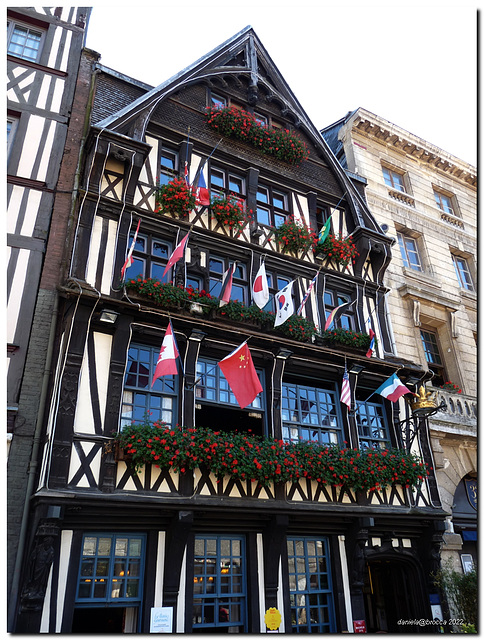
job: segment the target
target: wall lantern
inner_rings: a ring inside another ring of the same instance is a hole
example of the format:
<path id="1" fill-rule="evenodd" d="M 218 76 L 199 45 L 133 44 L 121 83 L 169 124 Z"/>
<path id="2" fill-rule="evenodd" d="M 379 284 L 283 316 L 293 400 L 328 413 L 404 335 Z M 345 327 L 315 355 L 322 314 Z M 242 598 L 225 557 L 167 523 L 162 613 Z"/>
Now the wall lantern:
<path id="1" fill-rule="evenodd" d="M 110 324 L 114 324 L 119 314 L 118 312 L 112 310 L 106 309 L 105 309 L 100 312 L 99 317 L 99 321 Z"/>
<path id="2" fill-rule="evenodd" d="M 409 405 L 412 412 L 412 416 L 399 422 L 398 426 L 404 428 L 406 448 L 409 452 L 413 443 L 420 430 L 425 429 L 427 419 L 438 412 L 446 410 L 446 405 L 443 400 L 438 406 L 435 394 L 426 390 L 421 384 L 416 395 L 405 397 Z M 410 384 L 409 380 L 406 384 Z"/>
<path id="3" fill-rule="evenodd" d="M 356 364 L 351 365 L 349 369 L 349 373 L 354 374 L 358 374 L 366 368 L 362 365 L 358 364 L 354 363 Z"/>
<path id="4" fill-rule="evenodd" d="M 286 360 L 291 356 L 293 352 L 291 350 L 283 348 L 280 348 L 276 354 L 276 358 L 280 359 L 285 361 Z"/>

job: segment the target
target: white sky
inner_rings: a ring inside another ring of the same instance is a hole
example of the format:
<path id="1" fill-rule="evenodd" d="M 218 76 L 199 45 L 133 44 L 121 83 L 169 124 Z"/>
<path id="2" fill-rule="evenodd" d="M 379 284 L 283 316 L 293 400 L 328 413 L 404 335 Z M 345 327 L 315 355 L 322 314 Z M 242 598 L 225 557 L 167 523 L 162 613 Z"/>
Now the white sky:
<path id="1" fill-rule="evenodd" d="M 389 2 L 370 5 L 352 4 L 326 5 L 322 2 L 286 3 L 273 1 L 262 4 L 251 0 L 241 3 L 228 0 L 193 5 L 182 1 L 178 3 L 165 2 L 154 5 L 128 6 L 103 2 L 95 3 L 88 26 L 86 46 L 101 54 L 101 64 L 154 86 L 171 77 L 250 24 L 291 89 L 317 128 L 326 127 L 358 107 L 362 107 L 473 165 L 477 164 L 477 5 L 465 1 L 459 6 L 430 6 L 393 5 Z"/>

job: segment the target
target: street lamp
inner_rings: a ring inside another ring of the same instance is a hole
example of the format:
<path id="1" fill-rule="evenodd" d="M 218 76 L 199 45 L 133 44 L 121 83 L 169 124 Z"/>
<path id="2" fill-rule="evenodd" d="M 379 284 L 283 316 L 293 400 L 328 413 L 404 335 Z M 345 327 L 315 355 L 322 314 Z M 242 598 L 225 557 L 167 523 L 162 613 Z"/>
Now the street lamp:
<path id="1" fill-rule="evenodd" d="M 435 394 L 431 392 L 426 391 L 425 387 L 422 385 L 415 396 L 407 400 L 412 412 L 412 416 L 398 423 L 399 428 L 405 426 L 405 444 L 409 452 L 415 438 L 419 432 L 425 425 L 425 421 L 430 417 L 441 411 L 446 411 L 446 405 L 444 401 L 437 405 Z"/>

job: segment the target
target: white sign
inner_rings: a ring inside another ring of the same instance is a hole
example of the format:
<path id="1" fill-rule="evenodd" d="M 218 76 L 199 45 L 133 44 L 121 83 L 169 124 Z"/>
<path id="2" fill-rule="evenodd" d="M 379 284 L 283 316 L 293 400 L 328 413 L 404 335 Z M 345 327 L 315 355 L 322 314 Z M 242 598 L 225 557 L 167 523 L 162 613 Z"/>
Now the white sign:
<path id="1" fill-rule="evenodd" d="M 173 607 L 155 607 L 151 609 L 150 633 L 173 633 Z"/>

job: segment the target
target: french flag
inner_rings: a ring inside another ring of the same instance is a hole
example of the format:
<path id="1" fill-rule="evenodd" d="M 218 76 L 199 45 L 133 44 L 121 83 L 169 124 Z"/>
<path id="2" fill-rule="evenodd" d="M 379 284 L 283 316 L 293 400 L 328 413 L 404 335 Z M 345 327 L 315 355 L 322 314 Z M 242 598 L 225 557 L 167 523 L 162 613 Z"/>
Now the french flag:
<path id="1" fill-rule="evenodd" d="M 210 198 L 203 173 L 203 168 L 200 172 L 197 189 L 197 198 L 200 204 L 206 206 L 210 206 Z"/>
<path id="2" fill-rule="evenodd" d="M 414 393 L 406 387 L 401 381 L 395 373 L 390 377 L 373 393 L 379 394 L 392 402 L 397 402 L 400 397 L 407 393 Z"/>

